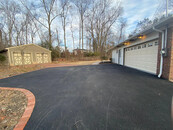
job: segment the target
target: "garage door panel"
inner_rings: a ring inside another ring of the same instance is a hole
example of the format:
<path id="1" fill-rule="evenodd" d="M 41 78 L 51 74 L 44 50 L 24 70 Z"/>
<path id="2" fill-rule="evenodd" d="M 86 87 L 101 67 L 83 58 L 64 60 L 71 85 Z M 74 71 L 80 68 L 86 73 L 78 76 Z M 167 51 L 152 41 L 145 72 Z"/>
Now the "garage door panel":
<path id="1" fill-rule="evenodd" d="M 153 44 L 153 46 L 148 47 L 148 44 L 151 43 L 151 42 L 147 43 L 144 44 L 146 44 L 146 48 L 142 48 L 140 49 L 139 50 L 137 45 L 136 47 L 137 49 L 135 50 L 131 50 L 132 46 L 129 50 L 130 51 L 125 51 L 125 66 L 127 66 L 138 69 L 144 71 L 150 72 L 151 73 L 156 74 L 157 66 L 157 62 L 158 50 L 158 46 Z M 132 47 L 134 48 L 136 46 Z M 155 40 L 154 42 L 156 42 Z"/>
<path id="2" fill-rule="evenodd" d="M 31 61 L 31 53 L 25 53 L 24 56 L 24 63 L 25 65 L 33 63 Z"/>
<path id="3" fill-rule="evenodd" d="M 22 57 L 21 53 L 17 52 L 15 52 L 13 53 L 14 65 L 22 65 Z"/>
<path id="4" fill-rule="evenodd" d="M 48 63 L 48 54 L 44 54 L 43 57 L 44 63 Z"/>
<path id="5" fill-rule="evenodd" d="M 37 63 L 43 63 L 43 58 L 41 53 L 37 53 L 36 55 L 36 59 Z"/>

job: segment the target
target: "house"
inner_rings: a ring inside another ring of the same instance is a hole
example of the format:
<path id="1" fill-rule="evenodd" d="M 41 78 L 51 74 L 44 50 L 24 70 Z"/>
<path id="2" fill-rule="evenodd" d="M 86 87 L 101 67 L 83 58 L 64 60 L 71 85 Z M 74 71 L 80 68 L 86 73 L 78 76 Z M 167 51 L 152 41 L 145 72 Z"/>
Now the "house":
<path id="1" fill-rule="evenodd" d="M 111 49 L 112 53 L 112 62 L 118 64 L 133 68 L 150 73 L 156 75 L 158 75 L 158 77 L 162 77 L 171 80 L 173 80 L 173 16 L 166 18 L 158 23 L 133 36 L 122 42 L 118 44 Z"/>
<path id="2" fill-rule="evenodd" d="M 79 48 L 73 50 L 74 55 L 82 54 L 85 53 L 89 52 L 89 50 L 83 49 L 77 49 Z"/>
<path id="3" fill-rule="evenodd" d="M 7 48 L 1 51 L 0 50 L 0 54 L 5 56 L 6 58 L 5 64 L 8 65 L 12 66 L 19 65 L 37 64 L 46 63 L 51 63 L 51 51 L 49 50 L 34 44 L 26 44 L 28 45 L 24 45 L 12 47 Z"/>

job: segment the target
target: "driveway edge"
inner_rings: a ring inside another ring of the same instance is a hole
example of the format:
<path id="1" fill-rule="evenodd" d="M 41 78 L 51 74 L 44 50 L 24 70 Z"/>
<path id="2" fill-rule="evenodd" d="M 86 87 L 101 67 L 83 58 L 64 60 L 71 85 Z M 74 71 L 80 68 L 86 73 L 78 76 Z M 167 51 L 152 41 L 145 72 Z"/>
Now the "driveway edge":
<path id="1" fill-rule="evenodd" d="M 35 104 L 35 98 L 34 94 L 29 91 L 29 90 L 17 88 L 10 88 L 4 87 L 0 87 L 0 89 L 13 90 L 15 90 L 23 92 L 26 96 L 28 100 L 26 109 L 25 110 L 22 116 L 17 124 L 14 128 L 13 130 L 23 130 L 27 123 L 33 111 Z"/>

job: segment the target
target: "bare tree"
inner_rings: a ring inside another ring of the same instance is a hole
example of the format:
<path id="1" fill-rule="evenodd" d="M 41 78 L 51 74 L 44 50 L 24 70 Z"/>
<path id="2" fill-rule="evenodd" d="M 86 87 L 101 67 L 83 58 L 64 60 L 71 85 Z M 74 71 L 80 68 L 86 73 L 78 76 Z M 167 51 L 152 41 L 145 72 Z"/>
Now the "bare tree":
<path id="1" fill-rule="evenodd" d="M 67 0 L 60 0 L 61 11 L 60 14 L 62 25 L 64 34 L 64 38 L 65 52 L 67 51 L 66 48 L 67 50 L 66 37 L 66 31 L 67 19 L 70 7 L 69 1 Z"/>
<path id="2" fill-rule="evenodd" d="M 95 1 L 93 0 L 92 4 L 91 9 L 92 10 L 88 11 L 87 19 L 89 24 L 86 25 L 86 28 L 92 38 L 93 45 L 94 46 L 92 47 L 96 49 L 93 51 L 99 52 L 102 56 L 104 53 L 104 52 L 107 42 L 108 35 L 112 34 L 111 33 L 112 26 L 117 23 L 118 19 L 121 15 L 122 14 L 122 10 L 121 3 L 119 2 L 116 3 L 116 6 L 112 6 L 112 1 L 110 0 L 97 0 Z"/>
<path id="3" fill-rule="evenodd" d="M 4 32 L 6 32 L 8 35 L 8 43 L 11 47 L 12 45 L 13 30 L 15 19 L 16 16 L 19 11 L 19 5 L 17 5 L 14 1 L 4 0 L 0 2 L 0 10 L 3 15 L 5 19 L 4 22 L 5 20 L 5 26 L 6 24 Z"/>
<path id="4" fill-rule="evenodd" d="M 84 47 L 84 20 L 85 16 L 84 16 L 86 12 L 89 7 L 90 3 L 90 0 L 74 0 L 73 2 L 76 6 L 79 14 L 79 46 L 81 41 L 80 40 L 81 38 L 82 40 L 82 50 Z"/>
<path id="5" fill-rule="evenodd" d="M 71 21 L 70 29 L 71 31 L 71 35 L 73 43 L 73 51 L 75 49 L 74 36 L 74 32 L 73 21 Z"/>
<path id="6" fill-rule="evenodd" d="M 127 25 L 126 21 L 122 18 L 120 20 L 120 28 L 118 29 L 120 33 L 119 35 L 118 42 L 119 44 L 120 42 L 120 41 L 125 39 L 125 35 L 124 37 L 123 32 L 125 29 L 125 28 Z"/>
<path id="7" fill-rule="evenodd" d="M 37 12 L 37 16 L 33 13 L 31 11 L 27 5 L 21 0 L 20 0 L 21 2 L 26 8 L 32 17 L 40 24 L 48 30 L 48 35 L 49 39 L 48 37 L 49 41 L 48 39 L 49 45 L 49 49 L 51 49 L 52 45 L 52 31 L 51 27 L 53 22 L 59 15 L 57 12 L 57 8 L 56 10 L 57 7 L 55 7 L 56 0 L 50 0 L 48 1 L 44 0 L 40 0 L 40 3 L 36 3 L 38 4 L 37 6 L 35 5 L 37 8 L 39 4 L 41 8 L 43 8 L 44 13 L 40 12 L 42 11 L 40 9 L 38 14 Z M 44 15 L 43 16 L 38 18 L 39 17 L 36 17 L 40 15 Z M 46 25 L 43 21 L 46 21 L 47 23 Z M 47 18 L 42 18 L 46 15 Z"/>

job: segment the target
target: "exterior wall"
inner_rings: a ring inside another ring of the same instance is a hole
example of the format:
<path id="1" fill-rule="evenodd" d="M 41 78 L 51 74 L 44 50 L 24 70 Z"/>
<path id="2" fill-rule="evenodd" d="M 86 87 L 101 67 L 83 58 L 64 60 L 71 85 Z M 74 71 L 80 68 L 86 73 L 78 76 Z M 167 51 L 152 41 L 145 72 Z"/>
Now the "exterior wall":
<path id="1" fill-rule="evenodd" d="M 112 62 L 114 63 L 118 63 L 118 52 L 117 54 L 118 49 L 116 49 L 112 51 Z"/>
<path id="2" fill-rule="evenodd" d="M 124 61 L 124 47 L 120 47 L 115 49 L 112 51 L 112 62 L 115 63 L 122 65 L 123 65 Z M 120 52 L 122 54 L 119 54 L 119 50 Z M 121 56 L 120 60 L 119 57 L 119 56 Z"/>
<path id="3" fill-rule="evenodd" d="M 9 61 L 10 65 L 14 66 L 12 65 L 14 65 L 14 61 L 13 56 L 14 52 L 26 53 L 30 53 L 31 55 L 31 60 L 32 64 L 37 64 L 36 55 L 38 53 L 44 54 L 48 54 L 48 59 L 50 64 L 51 62 L 51 51 L 48 50 L 43 48 L 36 45 L 30 44 L 31 45 L 26 45 L 15 47 L 13 47 L 9 48 L 8 53 L 9 57 Z"/>
<path id="4" fill-rule="evenodd" d="M 122 65 L 124 64 L 124 47 L 122 47 L 118 50 L 121 50 L 121 55 L 120 53 L 121 56 L 121 60 L 120 58 L 119 64 Z"/>
<path id="5" fill-rule="evenodd" d="M 168 41 L 170 44 L 169 48 L 170 47 L 169 51 L 170 51 L 171 58 L 170 59 L 170 66 L 169 70 L 170 68 L 169 79 L 171 81 L 173 81 L 173 28 L 171 29 L 170 30 L 168 34 L 168 40 L 170 41 Z M 170 33 L 170 31 L 171 31 L 171 32 Z"/>
<path id="6" fill-rule="evenodd" d="M 168 32 L 167 43 L 167 56 L 164 57 L 163 62 L 163 68 L 162 77 L 169 80 L 173 80 L 173 28 L 168 28 Z M 157 74 L 159 74 L 160 70 L 160 60 L 161 56 L 160 54 L 161 48 L 162 36 L 160 32 L 159 42 L 159 46 L 158 53 L 159 53 L 158 57 Z"/>

